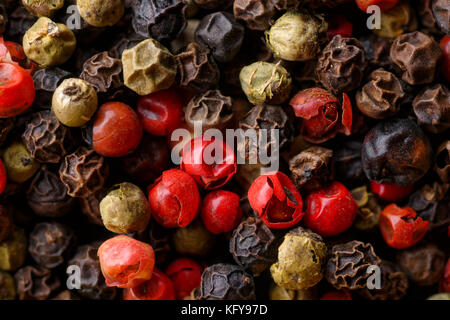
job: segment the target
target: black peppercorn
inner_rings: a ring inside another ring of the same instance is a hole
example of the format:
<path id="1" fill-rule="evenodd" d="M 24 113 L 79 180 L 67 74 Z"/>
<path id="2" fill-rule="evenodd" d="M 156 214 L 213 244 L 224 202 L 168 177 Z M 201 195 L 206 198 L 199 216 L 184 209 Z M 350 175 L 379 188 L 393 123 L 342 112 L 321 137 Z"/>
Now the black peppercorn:
<path id="1" fill-rule="evenodd" d="M 450 12 L 450 7 L 448 1 L 449 0 L 433 0 L 432 3 L 432 9 L 436 22 L 438 26 L 444 33 L 449 34 L 450 32 L 450 24 L 449 20 Z"/>
<path id="2" fill-rule="evenodd" d="M 35 104 L 43 108 L 51 108 L 53 94 L 56 89 L 61 83 L 64 80 L 71 77 L 71 73 L 57 67 L 52 67 L 39 70 L 34 73 L 33 77 L 36 93 Z"/>
<path id="3" fill-rule="evenodd" d="M 261 31 L 267 30 L 270 26 L 272 22 L 276 12 L 274 7 L 273 0 L 235 0 L 233 5 L 235 19 L 242 20 L 245 22 L 249 29 Z"/>
<path id="4" fill-rule="evenodd" d="M 14 275 L 17 293 L 20 300 L 45 300 L 51 296 L 60 286 L 61 284 L 58 278 L 53 275 L 51 270 L 40 266 L 27 266 L 18 270 Z"/>

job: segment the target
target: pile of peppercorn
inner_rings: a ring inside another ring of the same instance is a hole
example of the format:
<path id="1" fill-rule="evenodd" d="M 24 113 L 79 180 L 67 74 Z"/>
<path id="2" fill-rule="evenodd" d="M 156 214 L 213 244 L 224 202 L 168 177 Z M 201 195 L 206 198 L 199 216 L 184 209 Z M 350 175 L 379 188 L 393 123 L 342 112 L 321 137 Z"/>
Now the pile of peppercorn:
<path id="1" fill-rule="evenodd" d="M 36 300 L 117 299 L 135 300 L 212 299 L 352 300 L 450 299 L 450 33 L 448 0 L 52 0 L 1 0 L 0 5 L 0 299 Z M 257 156 L 247 141 L 232 148 L 225 141 L 196 134 L 193 129 L 199 125 L 202 131 L 236 129 L 263 136 L 266 130 L 276 129 L 280 139 L 267 138 L 259 151 L 280 156 L 278 171 L 262 171 L 268 164 L 248 161 Z M 371 4 L 381 7 L 380 28 L 369 29 L 367 9 Z M 209 164 L 202 156 L 213 148 L 226 158 Z M 381 288 L 369 287 L 371 270 L 380 270 Z M 171 133 L 182 128 L 190 135 L 180 143 Z M 238 165 L 237 154 L 243 154 L 247 163 Z M 180 155 L 180 165 L 172 163 L 173 154 Z"/>

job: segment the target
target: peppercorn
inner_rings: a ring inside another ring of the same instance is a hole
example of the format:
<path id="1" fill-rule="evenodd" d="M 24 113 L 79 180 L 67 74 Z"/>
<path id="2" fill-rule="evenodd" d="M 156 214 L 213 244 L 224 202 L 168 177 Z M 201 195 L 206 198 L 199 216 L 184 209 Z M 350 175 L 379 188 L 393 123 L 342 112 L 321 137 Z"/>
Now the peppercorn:
<path id="1" fill-rule="evenodd" d="M 167 268 L 166 271 L 167 276 L 171 279 L 175 290 L 177 300 L 182 300 L 190 295 L 193 290 L 200 287 L 203 268 L 196 262 L 194 260 L 186 258 L 179 258 L 179 259 L 172 261 Z"/>
<path id="2" fill-rule="evenodd" d="M 300 290 L 292 290 L 284 288 L 273 283 L 270 288 L 269 295 L 270 300 L 316 300 L 316 291 L 314 287 L 306 289 Z"/>
<path id="3" fill-rule="evenodd" d="M 34 160 L 28 152 L 24 144 L 20 142 L 14 142 L 5 150 L 3 156 L 3 160 L 7 173 L 8 179 L 14 182 L 21 183 L 26 181 L 32 177 L 36 173 L 40 166 L 38 162 Z"/>
<path id="4" fill-rule="evenodd" d="M 440 178 L 442 182 L 446 183 L 450 181 L 450 140 L 447 140 L 440 145 L 435 155 L 435 163 L 434 170 L 438 175 Z"/>
<path id="5" fill-rule="evenodd" d="M 274 0 L 235 0 L 233 4 L 233 9 L 235 18 L 239 20 L 243 20 L 246 24 L 249 29 L 254 30 L 263 31 L 269 28 L 273 22 L 273 19 L 275 15 Z"/>
<path id="6" fill-rule="evenodd" d="M 67 263 L 68 266 L 77 266 L 81 269 L 80 280 L 80 287 L 76 290 L 80 295 L 86 298 L 100 300 L 114 300 L 117 291 L 116 288 L 107 286 L 101 271 L 99 259 L 97 255 L 97 251 L 100 244 L 98 241 L 93 243 L 78 247 L 75 254 Z"/>
<path id="7" fill-rule="evenodd" d="M 1 242 L 0 243 L 0 270 L 7 271 L 13 271 L 17 269 L 22 266 L 25 261 L 27 248 L 27 238 L 23 229 L 15 227 L 8 238 Z"/>
<path id="8" fill-rule="evenodd" d="M 144 40 L 145 40 L 145 37 L 143 37 L 135 33 L 121 33 L 112 46 L 109 52 L 110 52 L 111 57 L 115 58 L 116 59 L 121 59 L 124 50 L 130 49 L 132 48 Z"/>
<path id="9" fill-rule="evenodd" d="M 67 214 L 72 208 L 75 200 L 67 194 L 67 189 L 60 179 L 59 174 L 55 173 L 46 166 L 42 166 L 31 182 L 27 192 L 27 202 L 36 215 L 44 217 L 58 218 Z"/>
<path id="10" fill-rule="evenodd" d="M 278 249 L 278 261 L 270 267 L 272 277 L 276 284 L 287 289 L 298 290 L 307 289 L 317 284 L 323 277 L 322 269 L 325 262 L 327 251 L 325 244 L 320 236 L 312 232 L 301 227 L 297 227 L 285 235 L 282 243 Z"/>
<path id="11" fill-rule="evenodd" d="M 108 230 L 117 233 L 126 233 L 143 232 L 147 227 L 150 217 L 150 209 L 146 198 L 143 192 L 136 186 L 127 182 L 114 186 L 108 194 L 100 203 L 100 211 L 103 223 Z"/>
<path id="12" fill-rule="evenodd" d="M 328 26 L 323 16 L 318 14 L 312 14 L 306 11 L 302 12 L 289 11 L 276 20 L 272 27 L 266 33 L 266 41 L 268 46 L 273 52 L 275 57 L 290 61 L 304 61 L 314 59 L 320 51 L 320 47 L 327 39 L 326 33 Z"/>
<path id="13" fill-rule="evenodd" d="M 62 8 L 64 4 L 64 0 L 22 0 L 22 3 L 25 8 L 31 13 L 36 16 L 41 17 L 45 16 L 46 17 L 52 17 L 56 11 Z"/>
<path id="14" fill-rule="evenodd" d="M 390 66 L 389 54 L 391 43 L 388 39 L 381 37 L 371 33 L 371 34 L 363 36 L 358 39 L 363 47 L 365 51 L 366 59 L 368 61 L 369 65 L 375 68 L 385 68 Z"/>
<path id="15" fill-rule="evenodd" d="M 353 198 L 358 206 L 358 210 L 353 226 L 357 229 L 363 231 L 372 231 L 378 226 L 380 213 L 381 213 L 382 209 L 378 201 L 376 196 L 368 191 L 366 186 L 362 186 L 354 189 L 350 191 Z"/>
<path id="16" fill-rule="evenodd" d="M 16 292 L 14 279 L 10 274 L 6 272 L 0 271 L 0 299 L 1 301 L 6 300 L 14 300 L 16 296 Z"/>
<path id="17" fill-rule="evenodd" d="M 20 40 L 28 29 L 37 21 L 36 17 L 29 13 L 23 6 L 19 6 L 10 13 L 8 17 L 9 22 L 9 26 L 5 32 L 5 36 L 10 39 Z"/>
<path id="18" fill-rule="evenodd" d="M 78 198 L 78 202 L 81 212 L 87 216 L 89 222 L 100 226 L 104 226 L 101 218 L 100 207 L 99 205 L 101 200 L 106 196 L 106 189 L 102 189 L 84 198 Z"/>
<path id="19" fill-rule="evenodd" d="M 151 279 L 139 285 L 132 288 L 128 288 L 123 291 L 123 296 L 124 300 L 175 300 L 175 293 L 174 286 L 170 278 L 162 272 L 156 268 L 153 271 Z"/>
<path id="20" fill-rule="evenodd" d="M 36 92 L 36 98 L 34 103 L 43 108 L 50 108 L 51 106 L 52 97 L 54 92 L 63 80 L 69 78 L 71 75 L 71 73 L 57 67 L 51 67 L 38 70 L 33 74 L 34 85 Z"/>
<path id="21" fill-rule="evenodd" d="M 404 33 L 405 31 L 408 32 L 412 31 L 416 29 L 418 24 L 415 14 L 408 1 L 401 0 L 397 5 L 392 8 L 381 13 L 380 22 L 380 27 L 373 30 L 376 35 L 387 38 L 394 38 Z"/>
<path id="22" fill-rule="evenodd" d="M 65 63 L 72 55 L 76 46 L 76 39 L 74 34 L 66 25 L 56 23 L 46 17 L 42 17 L 29 29 L 28 29 L 23 38 L 23 47 L 27 57 L 38 64 L 42 67 L 46 67 L 58 65 Z"/>
<path id="23" fill-rule="evenodd" d="M 204 225 L 207 229 L 209 231 L 214 234 L 219 234 L 232 231 L 239 223 L 242 217 L 242 211 L 239 205 L 240 196 L 232 192 L 223 190 L 218 190 L 208 193 L 203 200 L 200 214 Z"/>
<path id="24" fill-rule="evenodd" d="M 204 271 L 201 278 L 200 299 L 203 300 L 255 300 L 255 287 L 253 278 L 242 269 L 240 267 L 229 264 L 220 263 L 208 267 Z"/>
<path id="25" fill-rule="evenodd" d="M 38 266 L 25 266 L 17 271 L 14 276 L 16 286 L 17 294 L 20 300 L 47 300 L 56 290 L 60 288 L 61 284 L 58 278 L 54 275 L 50 269 Z"/>
<path id="26" fill-rule="evenodd" d="M 147 95 L 162 90 L 167 89 L 174 83 L 177 70 L 177 65 L 175 59 L 168 49 L 152 38 L 150 38 L 141 42 L 132 48 L 123 51 L 122 58 L 124 81 L 126 86 L 140 95 Z"/>
<path id="27" fill-rule="evenodd" d="M 79 13 L 84 20 L 91 25 L 97 27 L 101 27 L 112 26 L 116 24 L 122 18 L 125 9 L 123 0 L 112 0 L 105 2 L 101 0 L 77 0 L 77 5 Z"/>
<path id="28" fill-rule="evenodd" d="M 450 127 L 450 90 L 443 84 L 435 84 L 425 88 L 416 96 L 413 102 L 413 109 L 418 119 L 418 122 L 428 131 L 435 133 L 443 132 Z"/>
<path id="29" fill-rule="evenodd" d="M 213 248 L 215 244 L 215 236 L 206 229 L 199 219 L 190 224 L 186 227 L 176 229 L 173 235 L 173 242 L 175 250 L 181 255 L 203 256 L 209 253 Z"/>
<path id="30" fill-rule="evenodd" d="M 437 25 L 441 30 L 443 32 L 449 35 L 450 31 L 450 25 L 448 17 L 449 17 L 450 11 L 448 4 L 445 0 L 435 0 L 433 1 L 432 2 L 432 11 Z"/>

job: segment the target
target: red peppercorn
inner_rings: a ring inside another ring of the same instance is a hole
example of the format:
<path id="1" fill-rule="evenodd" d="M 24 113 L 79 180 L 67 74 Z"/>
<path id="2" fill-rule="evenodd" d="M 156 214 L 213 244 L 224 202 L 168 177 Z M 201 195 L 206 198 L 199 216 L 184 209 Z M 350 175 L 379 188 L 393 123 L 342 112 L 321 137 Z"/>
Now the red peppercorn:
<path id="1" fill-rule="evenodd" d="M 367 8 L 372 5 L 375 5 L 379 7 L 381 11 L 386 11 L 392 8 L 397 4 L 398 0 L 356 0 L 356 3 L 361 10 L 365 12 L 367 12 Z"/>
<path id="2" fill-rule="evenodd" d="M 304 214 L 302 211 L 303 207 L 303 199 L 293 183 L 284 173 L 278 171 L 264 174 L 260 176 L 253 182 L 248 191 L 248 198 L 250 205 L 254 211 L 256 211 L 268 227 L 276 229 L 281 229 L 293 227 L 301 220 Z"/>
<path id="3" fill-rule="evenodd" d="M 339 34 L 343 37 L 351 37 L 353 32 L 353 25 L 350 21 L 346 19 L 344 15 L 338 14 L 329 14 L 328 16 L 327 14 L 328 32 L 327 30 L 328 38 L 331 40 L 334 36 Z"/>
<path id="4" fill-rule="evenodd" d="M 450 37 L 449 35 L 445 35 L 441 40 L 440 42 L 440 46 L 444 54 L 443 57 L 441 65 L 441 72 L 446 79 L 446 80 L 450 82 Z"/>
<path id="5" fill-rule="evenodd" d="M 331 291 L 324 294 L 320 299 L 321 300 L 352 300 L 352 298 L 348 290 L 343 290 L 339 291 Z"/>
<path id="6" fill-rule="evenodd" d="M 0 158 L 0 194 L 2 194 L 4 190 L 6 185 L 7 179 L 6 169 L 5 168 L 2 160 Z"/>
<path id="7" fill-rule="evenodd" d="M 159 136 L 165 136 L 169 135 L 181 125 L 184 116 L 182 98 L 175 89 L 166 89 L 140 98 L 137 105 L 137 112 L 144 128 L 144 130 L 151 134 Z"/>
<path id="8" fill-rule="evenodd" d="M 157 179 L 154 184 L 149 187 L 149 203 L 152 211 L 152 215 L 159 224 L 167 228 L 185 227 L 191 223 L 196 217 L 199 209 L 200 201 L 200 195 L 194 179 L 186 173 L 178 169 L 171 169 L 163 172 L 162 176 Z"/>
<path id="9" fill-rule="evenodd" d="M 414 185 L 402 187 L 394 184 L 379 184 L 375 181 L 371 181 L 370 186 L 373 193 L 377 194 L 379 198 L 385 201 L 390 202 L 396 202 L 400 201 L 410 195 L 414 189 Z"/>
<path id="10" fill-rule="evenodd" d="M 448 259 L 446 266 L 445 266 L 443 279 L 441 280 L 440 287 L 440 292 L 450 292 L 450 259 Z"/>
<path id="11" fill-rule="evenodd" d="M 99 259 L 102 272 L 108 286 L 115 286 L 121 288 L 133 288 L 151 279 L 155 262 L 155 257 L 154 252 L 151 246 L 143 242 L 134 239 L 125 235 L 120 235 L 107 240 L 99 247 L 98 252 Z"/>
<path id="12" fill-rule="evenodd" d="M 177 299 L 181 300 L 189 296 L 194 289 L 200 287 L 203 269 L 198 263 L 191 259 L 185 258 L 180 258 L 170 263 L 166 270 L 166 274 L 170 277 L 174 285 Z"/>
<path id="13" fill-rule="evenodd" d="M 380 229 L 385 242 L 390 246 L 396 249 L 404 249 L 412 246 L 418 243 L 425 235 L 429 226 L 429 221 L 423 221 L 421 217 L 418 217 L 415 211 L 409 207 L 400 208 L 395 204 L 390 204 L 381 212 L 379 222 Z"/>
<path id="14" fill-rule="evenodd" d="M 139 285 L 129 289 L 125 289 L 123 295 L 124 300 L 175 300 L 175 293 L 174 286 L 170 278 L 162 272 L 155 268 L 152 275 L 151 279 Z"/>
<path id="15" fill-rule="evenodd" d="M 16 64 L 0 62 L 0 118 L 9 118 L 20 114 L 27 110 L 32 104 L 35 98 L 35 91 L 33 79 L 29 73 L 24 69 Z"/>
<path id="16" fill-rule="evenodd" d="M 242 217 L 242 211 L 239 205 L 240 196 L 230 191 L 218 190 L 208 193 L 203 201 L 201 211 L 201 217 L 205 227 L 213 234 L 218 234 L 228 232 L 234 229 L 239 223 Z"/>
<path id="17" fill-rule="evenodd" d="M 125 104 L 118 102 L 109 102 L 102 105 L 97 112 L 93 124 L 93 146 L 95 151 L 100 154 L 109 157 L 121 157 L 133 152 L 138 146 L 142 138 L 143 130 L 137 115 L 132 108 Z"/>
<path id="18" fill-rule="evenodd" d="M 201 187 L 208 190 L 220 188 L 228 182 L 237 171 L 237 165 L 234 152 L 226 143 L 219 139 L 202 137 L 198 137 L 193 139 L 185 145 L 182 154 L 180 169 L 184 171 L 193 177 Z"/>
<path id="19" fill-rule="evenodd" d="M 12 61 L 18 63 L 21 67 L 25 69 L 32 74 L 38 69 L 38 66 L 32 61 L 28 59 L 21 45 L 17 43 L 9 41 L 4 41 L 4 45 L 9 53 Z M 0 40 L 0 46 L 1 44 L 1 38 Z"/>
<path id="20" fill-rule="evenodd" d="M 307 208 L 305 214 L 305 223 L 308 228 L 322 236 L 335 236 L 345 231 L 350 228 L 354 221 L 358 210 L 358 207 L 351 194 L 345 186 L 339 182 L 335 181 L 330 184 L 316 191 L 311 192 L 306 199 Z"/>

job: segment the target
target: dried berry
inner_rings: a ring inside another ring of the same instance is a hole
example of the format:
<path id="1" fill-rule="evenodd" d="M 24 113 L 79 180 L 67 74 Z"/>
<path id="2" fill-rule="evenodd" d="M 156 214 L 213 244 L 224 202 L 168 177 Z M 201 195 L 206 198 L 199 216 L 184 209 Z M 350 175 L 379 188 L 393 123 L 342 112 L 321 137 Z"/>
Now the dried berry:
<path id="1" fill-rule="evenodd" d="M 427 87 L 420 92 L 415 98 L 412 105 L 415 113 L 418 119 L 419 124 L 423 126 L 428 131 L 435 133 L 443 132 L 450 127 L 450 90 L 443 84 L 434 84 L 434 85 Z"/>
<path id="2" fill-rule="evenodd" d="M 417 3 L 417 14 L 420 20 L 421 24 L 426 30 L 431 32 L 432 33 L 438 33 L 436 21 L 432 9 L 432 4 L 433 0 L 419 0 Z"/>
<path id="3" fill-rule="evenodd" d="M 99 0 L 77 0 L 77 5 L 80 16 L 88 23 L 93 26 L 98 27 L 114 26 L 122 17 L 125 9 L 123 0 L 111 0 L 107 1 Z"/>
<path id="4" fill-rule="evenodd" d="M 106 194 L 106 190 L 103 189 L 99 191 L 86 197 L 80 198 L 78 199 L 78 203 L 80 207 L 82 213 L 87 216 L 90 223 L 96 224 L 103 227 L 99 205 L 101 200 L 103 199 Z"/>
<path id="5" fill-rule="evenodd" d="M 66 226 L 55 222 L 49 223 L 40 223 L 35 225 L 34 228 L 30 234 L 29 241 L 28 251 L 35 261 L 37 263 L 41 266 L 50 269 L 52 269 L 62 264 L 72 248 L 74 244 L 75 238 L 73 231 Z"/>
<path id="6" fill-rule="evenodd" d="M 50 108 L 51 106 L 53 93 L 61 83 L 64 80 L 70 77 L 71 73 L 67 71 L 61 69 L 57 67 L 51 67 L 38 70 L 33 75 L 34 84 L 36 92 L 36 98 L 34 103 L 41 107 L 46 108 Z"/>
<path id="7" fill-rule="evenodd" d="M 219 81 L 220 75 L 219 69 L 211 55 L 209 49 L 201 46 L 194 42 L 190 42 L 184 51 L 175 56 L 178 67 L 177 79 L 176 81 L 180 87 L 200 93 L 216 87 Z"/>
<path id="8" fill-rule="evenodd" d="M 3 161 L 7 174 L 8 180 L 19 183 L 25 182 L 29 179 L 36 173 L 40 166 L 39 163 L 32 158 L 24 144 L 18 142 L 14 142 L 4 151 L 3 156 Z"/>
<path id="9" fill-rule="evenodd" d="M 448 0 L 433 0 L 432 3 L 432 10 L 437 24 L 443 33 L 449 34 L 450 32 L 450 24 L 449 19 L 450 11 L 450 7 L 447 1 Z"/>
<path id="10" fill-rule="evenodd" d="M 59 280 L 53 275 L 51 270 L 40 266 L 26 266 L 17 271 L 14 276 L 18 295 L 20 300 L 46 300 L 59 288 L 61 284 Z"/>
<path id="11" fill-rule="evenodd" d="M 43 166 L 33 179 L 27 191 L 27 203 L 38 216 L 55 218 L 65 216 L 72 208 L 74 203 L 74 199 L 68 196 L 66 187 L 60 179 L 59 174 L 56 174 L 49 170 L 48 166 Z"/>
<path id="12" fill-rule="evenodd" d="M 381 14 L 380 28 L 373 29 L 373 31 L 376 35 L 387 38 L 394 38 L 404 33 L 405 32 L 409 32 L 417 29 L 417 20 L 415 14 L 408 1 L 403 0 L 391 9 L 383 12 Z"/>
<path id="13" fill-rule="evenodd" d="M 335 173 L 337 181 L 347 182 L 350 184 L 358 184 L 365 181 L 366 179 L 364 172 L 362 168 L 361 155 L 361 151 L 362 143 L 358 141 L 347 141 L 342 145 L 338 146 L 334 151 L 333 155 L 333 159 L 335 164 Z"/>
<path id="14" fill-rule="evenodd" d="M 10 274 L 6 272 L 0 271 L 0 301 L 7 300 L 14 300 L 16 296 L 16 291 L 14 279 Z"/>
<path id="15" fill-rule="evenodd" d="M 331 255 L 327 263 L 325 274 L 327 281 L 337 289 L 347 288 L 352 290 L 366 287 L 368 278 L 371 274 L 366 272 L 368 267 L 373 265 L 380 266 L 381 261 L 375 253 L 371 244 L 354 240 L 346 243 L 334 245 L 331 252 Z"/>
<path id="16" fill-rule="evenodd" d="M 230 242 L 229 249 L 235 261 L 246 270 L 250 270 L 254 276 L 258 276 L 271 264 L 276 260 L 276 239 L 272 232 L 260 218 L 250 217 L 242 222 L 234 229 Z"/>
<path id="17" fill-rule="evenodd" d="M 9 21 L 9 26 L 6 31 L 5 35 L 9 39 L 17 39 L 20 43 L 23 36 L 33 25 L 36 22 L 37 18 L 32 15 L 22 6 L 20 6 L 13 11 L 8 17 Z"/>
<path id="18" fill-rule="evenodd" d="M 102 156 L 96 154 L 94 150 L 84 147 L 80 147 L 73 153 L 66 156 L 61 164 L 59 171 L 62 181 L 66 186 L 68 190 L 68 194 L 73 197 L 87 197 L 95 193 L 103 188 L 105 181 L 108 177 L 109 169 L 107 164 Z"/>
<path id="19" fill-rule="evenodd" d="M 318 78 L 324 87 L 336 94 L 338 93 L 351 91 L 359 87 L 363 78 L 365 70 L 367 66 L 364 49 L 360 42 L 354 38 L 344 38 L 338 35 L 332 39 L 324 49 L 318 59 L 316 70 Z"/>
<path id="20" fill-rule="evenodd" d="M 24 262 L 26 257 L 27 247 L 27 238 L 25 234 L 24 230 L 16 227 L 11 233 L 7 239 L 0 243 L 0 270 L 9 271 L 13 271 L 22 266 Z"/>
<path id="21" fill-rule="evenodd" d="M 436 67 L 438 62 L 442 55 L 442 52 L 437 42 L 432 38 L 419 31 L 415 31 L 415 32 L 404 34 L 396 38 L 393 43 L 390 50 L 390 57 L 393 63 L 394 68 L 397 70 L 403 80 L 409 84 L 414 85 L 431 83 L 435 79 Z M 428 57 L 425 59 L 422 57 Z"/>
<path id="22" fill-rule="evenodd" d="M 367 186 L 363 186 L 352 190 L 351 191 L 352 196 L 358 206 L 358 211 L 353 226 L 357 229 L 363 231 L 371 231 L 375 230 L 378 226 L 379 218 L 382 208 L 379 203 L 378 199 L 374 194 L 367 191 Z"/>
<path id="23" fill-rule="evenodd" d="M 117 41 L 114 44 L 111 48 L 110 52 L 110 56 L 117 59 L 121 59 L 124 50 L 130 49 L 137 45 L 144 40 L 145 40 L 145 37 L 143 37 L 135 33 L 127 33 L 125 34 L 120 34 Z"/>
<path id="24" fill-rule="evenodd" d="M 229 264 L 221 263 L 210 266 L 205 269 L 201 277 L 200 299 L 205 300 L 255 300 L 255 288 L 253 278 L 242 269 L 240 267 Z"/>
<path id="25" fill-rule="evenodd" d="M 365 51 L 366 57 L 367 62 L 368 61 L 369 65 L 375 68 L 385 67 L 389 67 L 390 64 L 389 55 L 391 43 L 388 39 L 374 35 L 375 34 L 369 34 L 369 35 L 358 38 Z"/>
<path id="26" fill-rule="evenodd" d="M 400 102 L 405 95 L 400 81 L 395 75 L 382 69 L 377 69 L 370 74 L 369 79 L 370 81 L 363 86 L 356 94 L 356 103 L 360 111 L 366 116 L 377 119 L 381 119 L 389 117 L 397 113 L 400 109 Z"/>
<path id="27" fill-rule="evenodd" d="M 210 252 L 213 248 L 215 243 L 215 236 L 206 229 L 200 220 L 196 220 L 186 227 L 182 228 L 177 228 L 173 235 L 173 242 L 175 250 L 181 255 L 186 255 L 203 256 Z"/>
<path id="28" fill-rule="evenodd" d="M 219 90 L 210 90 L 192 99 L 187 106 L 185 113 L 185 121 L 191 128 L 195 127 L 196 123 L 200 124 L 203 130 L 211 128 L 223 129 L 228 125 L 233 118 L 234 114 L 232 108 L 233 102 L 230 97 L 223 96 Z"/>
<path id="29" fill-rule="evenodd" d="M 450 140 L 447 140 L 440 145 L 436 153 L 435 158 L 435 164 L 434 169 L 439 176 L 442 182 L 447 183 L 450 181 Z"/>
<path id="30" fill-rule="evenodd" d="M 64 3 L 64 0 L 22 0 L 22 3 L 25 8 L 31 13 L 36 16 L 41 17 L 43 16 L 48 17 L 52 17 L 55 12 L 63 7 Z"/>
<path id="31" fill-rule="evenodd" d="M 274 6 L 273 0 L 235 0 L 233 5 L 234 15 L 236 19 L 244 21 L 249 29 L 254 30 L 263 31 L 269 28 L 272 22 L 276 12 Z"/>

